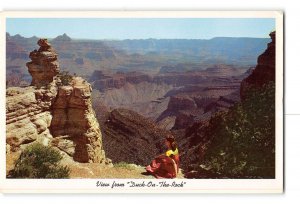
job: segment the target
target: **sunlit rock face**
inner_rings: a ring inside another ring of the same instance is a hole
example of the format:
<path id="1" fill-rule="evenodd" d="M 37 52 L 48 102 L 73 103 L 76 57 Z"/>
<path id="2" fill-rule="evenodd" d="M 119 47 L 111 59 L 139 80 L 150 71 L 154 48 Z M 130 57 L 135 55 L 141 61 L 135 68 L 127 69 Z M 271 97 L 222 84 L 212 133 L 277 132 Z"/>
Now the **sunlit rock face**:
<path id="1" fill-rule="evenodd" d="M 46 146 L 51 146 L 60 150 L 64 157 L 78 162 L 89 163 L 112 163 L 105 157 L 105 153 L 102 147 L 102 137 L 99 124 L 95 116 L 91 100 L 91 85 L 80 77 L 70 76 L 68 83 L 62 83 L 64 80 L 59 72 L 59 64 L 57 59 L 57 55 L 46 39 L 41 39 L 37 42 L 40 48 L 30 53 L 31 62 L 27 63 L 28 69 L 32 77 L 32 86 L 24 87 L 11 87 L 6 89 L 6 131 L 7 155 L 11 155 L 22 152 L 29 144 L 36 142 L 42 143 Z M 9 158 L 13 160 L 13 155 Z"/>
<path id="2" fill-rule="evenodd" d="M 58 93 L 52 106 L 52 113 L 53 117 L 50 128 L 51 132 L 56 139 L 55 144 L 64 151 L 64 149 L 69 149 L 68 154 L 72 156 L 75 161 L 84 162 L 96 163 L 105 161 L 105 154 L 102 148 L 102 137 L 98 121 L 97 120 L 91 104 L 91 85 L 85 81 L 80 77 L 74 77 L 70 86 L 62 86 L 58 88 Z M 72 149 L 70 154 L 70 148 Z"/>

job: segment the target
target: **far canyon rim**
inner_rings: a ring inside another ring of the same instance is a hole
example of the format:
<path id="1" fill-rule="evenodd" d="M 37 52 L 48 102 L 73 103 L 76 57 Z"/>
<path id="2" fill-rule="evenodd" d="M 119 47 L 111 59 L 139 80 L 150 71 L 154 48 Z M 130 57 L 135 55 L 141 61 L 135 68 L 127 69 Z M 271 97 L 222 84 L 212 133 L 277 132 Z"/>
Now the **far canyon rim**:
<path id="1" fill-rule="evenodd" d="M 82 77 L 92 84 L 93 90 L 93 104 L 96 109 L 112 110 L 116 108 L 124 108 L 132 110 L 160 124 L 165 129 L 177 129 L 190 124 L 195 120 L 201 120 L 209 117 L 210 113 L 228 106 L 238 100 L 239 85 L 242 79 L 248 75 L 256 64 L 257 56 L 263 51 L 270 40 L 266 38 L 215 38 L 208 40 L 191 40 L 187 39 L 177 40 L 168 39 L 164 40 L 149 39 L 143 40 L 101 41 L 97 40 L 75 40 L 70 38 L 67 33 L 49 40 L 59 55 L 60 69 Z M 28 53 L 36 47 L 37 37 L 26 38 L 19 35 L 12 36 L 7 32 L 7 86 L 29 85 L 31 78 L 25 65 L 28 60 Z M 96 111 L 98 119 L 102 116 Z M 185 122 L 181 123 L 180 116 Z"/>

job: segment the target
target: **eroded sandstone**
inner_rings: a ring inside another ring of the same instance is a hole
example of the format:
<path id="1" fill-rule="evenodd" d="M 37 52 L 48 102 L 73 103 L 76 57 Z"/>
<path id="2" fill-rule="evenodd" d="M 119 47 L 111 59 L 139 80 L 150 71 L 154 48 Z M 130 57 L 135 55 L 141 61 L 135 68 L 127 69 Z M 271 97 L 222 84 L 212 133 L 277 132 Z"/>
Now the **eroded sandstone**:
<path id="1" fill-rule="evenodd" d="M 68 84 L 62 84 L 63 76 L 59 74 L 59 64 L 57 60 L 57 55 L 49 43 L 45 39 L 41 39 L 37 42 L 40 48 L 31 52 L 30 57 L 32 61 L 27 63 L 28 69 L 32 77 L 32 86 L 24 87 L 11 87 L 6 90 L 6 140 L 7 144 L 6 149 L 8 156 L 12 153 L 19 153 L 28 145 L 34 142 L 38 142 L 48 146 L 52 146 L 60 150 L 64 156 L 68 157 L 74 161 L 87 163 L 112 163 L 105 157 L 105 153 L 102 147 L 102 137 L 99 125 L 92 107 L 91 98 L 91 85 L 80 77 L 71 76 Z"/>
<path id="2" fill-rule="evenodd" d="M 39 50 L 35 50 L 31 52 L 29 56 L 32 61 L 27 63 L 28 70 L 32 77 L 32 80 L 31 85 L 36 86 L 44 85 L 49 83 L 53 81 L 53 79 L 59 72 L 59 64 L 57 60 L 57 54 L 53 49 L 46 39 L 41 39 L 38 41 L 38 45 L 40 46 Z"/>

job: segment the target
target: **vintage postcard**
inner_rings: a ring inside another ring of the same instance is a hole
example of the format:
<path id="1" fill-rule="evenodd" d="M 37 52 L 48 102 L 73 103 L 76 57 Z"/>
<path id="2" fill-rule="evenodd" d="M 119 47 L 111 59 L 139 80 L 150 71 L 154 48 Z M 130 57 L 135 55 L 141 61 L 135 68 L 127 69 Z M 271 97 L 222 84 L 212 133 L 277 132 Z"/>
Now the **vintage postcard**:
<path id="1" fill-rule="evenodd" d="M 0 150 L 1 154 L 0 191 L 4 193 L 283 193 L 283 13 L 279 11 L 127 11 L 35 12 L 8 11 L 1 14 L 1 109 L 2 113 Z"/>

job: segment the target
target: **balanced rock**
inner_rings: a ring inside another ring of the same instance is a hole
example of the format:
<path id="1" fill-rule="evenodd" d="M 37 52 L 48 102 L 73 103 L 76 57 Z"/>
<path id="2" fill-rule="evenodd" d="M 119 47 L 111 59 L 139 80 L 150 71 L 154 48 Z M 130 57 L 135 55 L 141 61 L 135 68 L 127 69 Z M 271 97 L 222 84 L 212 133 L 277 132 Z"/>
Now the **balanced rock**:
<path id="1" fill-rule="evenodd" d="M 46 85 L 52 82 L 55 75 L 56 76 L 59 72 L 59 64 L 57 60 L 57 56 L 58 56 L 46 39 L 40 39 L 37 44 L 41 47 L 37 50 L 32 51 L 29 56 L 32 61 L 25 64 L 28 68 L 28 70 L 32 77 L 32 80 L 31 85 L 35 86 L 39 86 Z"/>

